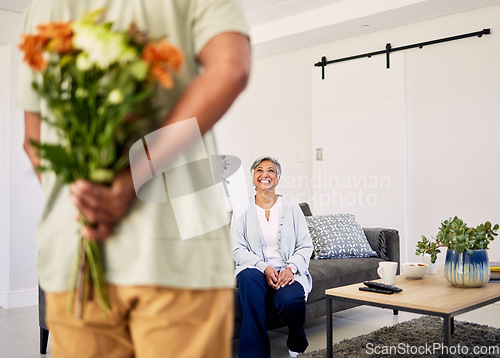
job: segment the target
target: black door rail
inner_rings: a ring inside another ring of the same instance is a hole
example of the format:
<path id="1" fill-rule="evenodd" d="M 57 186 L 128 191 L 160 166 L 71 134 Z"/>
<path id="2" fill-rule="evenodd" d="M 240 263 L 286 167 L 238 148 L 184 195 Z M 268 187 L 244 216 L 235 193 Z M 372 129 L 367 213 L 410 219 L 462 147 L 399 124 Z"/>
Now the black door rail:
<path id="1" fill-rule="evenodd" d="M 314 66 L 322 68 L 322 79 L 326 78 L 325 77 L 324 69 L 327 65 L 340 62 L 352 60 L 366 57 L 369 58 L 373 56 L 384 54 L 386 55 L 386 68 L 389 69 L 390 67 L 390 53 L 393 52 L 401 51 L 417 47 L 421 49 L 425 46 L 461 39 L 472 37 L 476 37 L 480 38 L 484 35 L 488 35 L 491 33 L 489 28 L 480 31 L 444 38 L 409 45 L 398 47 L 392 48 L 390 43 L 386 43 L 386 48 L 383 50 L 361 54 L 327 61 L 325 56 L 322 57 L 320 61 L 314 64 Z"/>

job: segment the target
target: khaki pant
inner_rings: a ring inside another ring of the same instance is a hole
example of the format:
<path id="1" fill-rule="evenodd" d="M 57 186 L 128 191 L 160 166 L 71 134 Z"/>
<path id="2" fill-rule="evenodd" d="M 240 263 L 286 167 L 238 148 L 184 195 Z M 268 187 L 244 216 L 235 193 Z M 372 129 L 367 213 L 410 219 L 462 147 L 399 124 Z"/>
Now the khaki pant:
<path id="1" fill-rule="evenodd" d="M 102 315 L 95 299 L 86 302 L 82 321 L 67 314 L 67 293 L 52 293 L 46 292 L 47 314 L 46 320 L 51 334 L 51 350 L 53 358 L 125 358 L 131 357 L 142 358 L 229 358 L 232 354 L 231 346 L 234 320 L 233 289 L 198 290 L 180 289 L 151 286 L 124 286 L 108 285 L 112 310 L 106 318 Z"/>

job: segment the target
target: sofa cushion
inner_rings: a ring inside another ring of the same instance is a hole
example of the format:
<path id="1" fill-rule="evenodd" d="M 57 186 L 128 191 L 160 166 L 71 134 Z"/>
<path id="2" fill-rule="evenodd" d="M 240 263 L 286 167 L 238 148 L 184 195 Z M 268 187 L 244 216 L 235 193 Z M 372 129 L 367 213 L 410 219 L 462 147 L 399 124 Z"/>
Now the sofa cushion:
<path id="1" fill-rule="evenodd" d="M 387 240 L 386 235 L 390 230 L 386 229 L 376 228 L 363 228 L 365 234 L 372 249 L 376 252 L 378 257 L 389 261 L 387 254 Z"/>
<path id="2" fill-rule="evenodd" d="M 361 226 L 355 220 L 354 214 L 336 214 L 334 215 L 322 215 L 306 217 L 308 228 L 312 238 L 314 249 L 314 259 L 320 259 L 366 257 L 378 256 L 370 245 Z"/>
<path id="3" fill-rule="evenodd" d="M 367 258 L 351 258 L 337 259 L 315 260 L 310 261 L 309 271 L 313 279 L 313 286 L 308 298 L 308 302 L 312 302 L 324 298 L 326 289 L 347 285 L 368 280 L 373 280 L 379 278 L 376 272 L 379 262 L 384 261 L 377 257 L 371 257 Z"/>
<path id="4" fill-rule="evenodd" d="M 299 205 L 305 217 L 306 216 L 312 216 L 312 213 L 308 204 L 306 203 L 299 203 Z"/>

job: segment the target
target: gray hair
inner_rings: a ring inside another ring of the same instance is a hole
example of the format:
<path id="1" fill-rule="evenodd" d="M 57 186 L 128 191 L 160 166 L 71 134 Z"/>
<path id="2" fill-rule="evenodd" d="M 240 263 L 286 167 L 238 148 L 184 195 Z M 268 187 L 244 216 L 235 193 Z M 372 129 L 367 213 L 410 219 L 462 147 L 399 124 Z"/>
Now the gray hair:
<path id="1" fill-rule="evenodd" d="M 278 158 L 276 158 L 269 156 L 263 156 L 265 157 L 260 157 L 255 160 L 251 166 L 250 170 L 252 174 L 259 164 L 264 161 L 269 161 L 273 163 L 276 167 L 277 172 L 277 176 L 280 177 L 281 175 L 281 165 L 277 159 Z"/>

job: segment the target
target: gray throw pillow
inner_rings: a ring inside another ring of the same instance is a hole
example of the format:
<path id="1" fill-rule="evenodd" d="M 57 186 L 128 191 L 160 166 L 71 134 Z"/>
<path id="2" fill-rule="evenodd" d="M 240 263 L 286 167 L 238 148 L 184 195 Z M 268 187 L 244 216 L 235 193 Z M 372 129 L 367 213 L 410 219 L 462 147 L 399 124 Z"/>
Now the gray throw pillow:
<path id="1" fill-rule="evenodd" d="M 360 257 L 368 257 L 377 256 L 376 252 L 372 249 L 361 226 L 355 220 L 355 216 L 351 214 L 334 214 L 332 215 L 322 215 L 306 217 L 309 231 L 312 238 L 314 249 L 315 259 L 345 258 Z"/>

